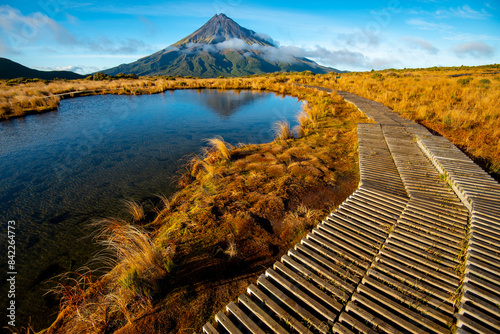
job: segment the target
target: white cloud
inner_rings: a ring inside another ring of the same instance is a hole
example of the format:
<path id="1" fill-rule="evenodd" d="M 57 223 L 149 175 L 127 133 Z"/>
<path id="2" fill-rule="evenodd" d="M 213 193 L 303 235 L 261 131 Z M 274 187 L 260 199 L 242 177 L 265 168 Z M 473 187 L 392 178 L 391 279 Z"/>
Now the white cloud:
<path id="1" fill-rule="evenodd" d="M 488 35 L 484 34 L 480 35 L 468 33 L 461 33 L 463 34 L 457 34 L 452 36 L 446 37 L 443 38 L 448 40 L 467 41 L 488 40 L 493 41 L 500 41 L 500 36 L 496 36 Z"/>
<path id="2" fill-rule="evenodd" d="M 34 67 L 37 69 L 45 71 L 69 71 L 79 73 L 85 73 L 83 72 L 83 68 L 82 66 L 78 66 L 70 65 L 69 66 L 65 66 L 45 67 Z"/>
<path id="3" fill-rule="evenodd" d="M 36 12 L 29 15 L 23 15 L 19 10 L 6 5 L 0 5 L 0 29 L 5 45 L 8 45 L 9 51 L 15 52 L 20 47 L 28 45 L 41 39 L 52 39 L 61 44 L 75 44 L 76 40 L 63 26 L 47 16 L 39 12 Z"/>
<path id="4" fill-rule="evenodd" d="M 495 52 L 493 48 L 487 44 L 481 41 L 476 41 L 474 42 L 470 42 L 462 44 L 458 44 L 451 50 L 459 57 L 466 57 L 468 56 L 474 58 L 482 58 L 489 57 L 493 56 Z"/>
<path id="5" fill-rule="evenodd" d="M 254 49 L 261 47 L 257 44 L 248 45 L 245 41 L 241 39 L 233 38 L 234 39 L 227 40 L 223 42 L 216 44 L 215 45 L 216 48 L 220 50 L 230 49 L 234 49 L 238 50 L 247 49 L 247 47 L 251 47 L 249 48 Z"/>
<path id="6" fill-rule="evenodd" d="M 494 10 L 498 9 L 497 8 L 493 6 L 489 3 L 485 3 L 484 5 L 490 9 Z"/>
<path id="7" fill-rule="evenodd" d="M 273 40 L 269 35 L 262 33 L 256 33 L 255 36 L 275 46 L 279 46 L 279 43 Z"/>
<path id="8" fill-rule="evenodd" d="M 29 47 L 40 47 L 44 49 L 44 45 L 53 44 L 64 46 L 74 49 L 75 48 L 96 52 L 115 54 L 132 54 L 143 53 L 146 51 L 153 51 L 153 48 L 140 40 L 127 38 L 123 39 L 116 39 L 112 40 L 104 37 L 92 37 L 91 39 L 83 37 L 77 38 L 68 32 L 66 28 L 47 16 L 38 12 L 28 15 L 23 15 L 19 10 L 6 5 L 0 5 L 0 50 L 4 54 L 8 53 L 13 54 L 20 53 L 19 50 Z"/>
<path id="9" fill-rule="evenodd" d="M 379 36 L 370 31 L 363 31 L 359 30 L 359 31 L 352 33 L 344 33 L 338 34 L 338 39 L 345 41 L 346 45 L 353 47 L 362 47 L 362 48 L 379 46 L 380 42 Z"/>
<path id="10" fill-rule="evenodd" d="M 33 67 L 37 69 L 45 71 L 69 71 L 84 75 L 87 74 L 93 73 L 110 68 L 105 66 L 98 67 L 98 66 L 76 65 L 68 65 L 66 66 L 55 66 Z"/>
<path id="11" fill-rule="evenodd" d="M 366 64 L 368 60 L 366 56 L 359 52 L 350 51 L 346 49 L 336 50 L 330 50 L 316 45 L 315 49 L 303 50 L 303 57 L 312 58 L 328 65 L 333 66 L 345 65 L 352 66 L 362 66 Z"/>
<path id="12" fill-rule="evenodd" d="M 407 21 L 406 22 L 406 23 L 419 29 L 424 30 L 432 30 L 430 31 L 437 30 L 449 30 L 453 28 L 452 26 L 440 23 L 437 23 L 429 22 L 419 19 L 411 19 Z"/>
<path id="13" fill-rule="evenodd" d="M 275 61 L 288 62 L 292 61 L 294 57 L 299 58 L 311 58 L 328 66 L 337 66 L 342 65 L 357 66 L 357 67 L 366 65 L 368 62 L 368 58 L 359 52 L 353 52 L 346 49 L 336 50 L 330 50 L 320 46 L 316 46 L 312 48 L 305 48 L 293 46 L 283 46 L 277 47 L 263 46 L 256 44 L 249 45 L 244 41 L 240 39 L 233 39 L 215 44 L 205 44 L 187 43 L 187 49 L 182 49 L 181 52 L 191 53 L 201 49 L 207 52 L 215 52 L 228 49 L 250 51 L 243 55 L 250 55 L 252 51 L 257 51 L 261 52 L 265 58 L 271 61 Z M 175 48 L 170 47 L 165 50 L 171 50 Z"/>
<path id="14" fill-rule="evenodd" d="M 443 18 L 454 17 L 472 19 L 483 19 L 492 16 L 492 15 L 482 8 L 480 11 L 473 10 L 469 5 L 463 5 L 465 6 L 454 8 L 450 8 L 446 10 L 437 10 L 434 15 L 438 18 Z"/>
<path id="15" fill-rule="evenodd" d="M 412 36 L 406 36 L 401 39 L 406 42 L 407 42 L 408 45 L 421 49 L 429 53 L 430 54 L 437 54 L 439 50 L 430 43 L 427 41 L 421 38 Z"/>
<path id="16" fill-rule="evenodd" d="M 135 54 L 139 52 L 143 53 L 145 51 L 152 51 L 152 47 L 140 40 L 127 38 L 128 39 L 116 40 L 113 41 L 107 38 L 102 37 L 93 40 L 81 41 L 80 45 L 85 47 L 92 51 L 113 54 Z"/>
<path id="17" fill-rule="evenodd" d="M 380 69 L 395 68 L 401 64 L 399 60 L 391 58 L 381 58 L 377 57 L 377 58 L 372 59 L 367 63 L 368 67 L 378 70 Z"/>

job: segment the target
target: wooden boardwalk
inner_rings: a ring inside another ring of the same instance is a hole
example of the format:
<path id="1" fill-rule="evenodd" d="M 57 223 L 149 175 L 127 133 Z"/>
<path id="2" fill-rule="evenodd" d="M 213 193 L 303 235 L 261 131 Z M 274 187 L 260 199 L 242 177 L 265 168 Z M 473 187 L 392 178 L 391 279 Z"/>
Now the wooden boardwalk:
<path id="1" fill-rule="evenodd" d="M 216 315 L 214 325 L 208 323 L 202 328 L 205 333 L 441 333 L 498 333 L 500 328 L 500 185 L 491 178 L 445 138 L 434 136 L 423 127 L 402 117 L 383 105 L 346 92 L 337 92 L 378 124 L 358 124 L 360 183 L 358 189 L 299 243 L 270 268 L 235 301 L 230 303 Z"/>

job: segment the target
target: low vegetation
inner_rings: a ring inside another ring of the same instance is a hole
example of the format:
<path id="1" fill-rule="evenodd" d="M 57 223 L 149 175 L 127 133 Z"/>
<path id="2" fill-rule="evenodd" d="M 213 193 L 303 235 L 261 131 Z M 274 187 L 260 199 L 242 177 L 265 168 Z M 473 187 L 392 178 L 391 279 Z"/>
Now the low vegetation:
<path id="1" fill-rule="evenodd" d="M 62 278 L 63 285 L 58 285 L 63 301 L 58 319 L 45 333 L 85 332 L 90 333 L 103 333 L 116 331 L 120 333 L 155 332 L 161 331 L 174 333 L 197 330 L 229 301 L 245 290 L 247 285 L 254 282 L 263 269 L 271 265 L 319 221 L 355 190 L 358 182 L 357 153 L 357 123 L 367 121 L 358 110 L 344 102 L 339 96 L 280 82 L 273 77 L 259 78 L 211 80 L 182 79 L 189 87 L 216 84 L 225 88 L 243 88 L 264 89 L 295 96 L 308 103 L 301 115 L 301 126 L 293 132 L 288 123 L 279 122 L 276 126 L 276 139 L 270 143 L 259 145 L 248 144 L 231 147 L 221 136 L 207 140 L 207 147 L 201 155 L 192 157 L 178 181 L 179 191 L 169 199 L 159 194 L 155 208 L 146 211 L 138 202 L 128 201 L 124 202 L 124 210 L 129 213 L 129 222 L 108 219 L 95 222 L 96 236 L 108 251 L 96 261 L 109 267 L 109 273 L 97 280 L 86 279 L 89 275 L 71 273 Z M 178 80 L 156 79 L 150 82 L 174 83 Z M 66 297 L 68 290 L 71 298 Z"/>
<path id="2" fill-rule="evenodd" d="M 334 73 L 315 75 L 307 71 L 300 74 L 276 74 L 235 78 L 204 79 L 173 77 L 142 77 L 134 80 L 133 76 L 119 75 L 115 77 L 97 74 L 86 79 L 68 81 L 64 80 L 59 81 L 21 80 L 0 81 L 0 120 L 56 109 L 63 94 L 78 91 L 80 95 L 91 94 L 146 94 L 162 92 L 171 89 L 208 88 L 274 90 L 270 87 L 279 83 L 299 83 L 343 90 L 383 103 L 402 115 L 423 125 L 435 132 L 446 137 L 499 180 L 500 165 L 500 64 L 474 67 L 439 67 L 423 69 L 411 69 L 345 73 L 340 76 Z M 308 111 L 313 122 L 322 109 Z"/>
<path id="3" fill-rule="evenodd" d="M 434 132 L 446 137 L 499 180 L 500 176 L 500 65 L 489 65 L 489 66 L 392 70 L 344 74 L 339 78 L 332 74 L 304 77 L 298 82 L 347 91 L 382 103 L 402 115 L 423 125 Z"/>
<path id="4" fill-rule="evenodd" d="M 104 247 L 94 260 L 101 266 L 105 266 L 107 274 L 100 278 L 94 277 L 90 269 L 84 268 L 76 272 L 71 272 L 60 275 L 53 279 L 56 283 L 54 288 L 49 292 L 60 296 L 60 312 L 56 321 L 47 332 L 82 333 L 104 333 L 110 328 L 119 328 L 125 323 L 131 323 L 134 315 L 144 310 L 149 310 L 158 297 L 162 280 L 168 275 L 172 268 L 172 261 L 173 251 L 171 247 L 157 245 L 149 232 L 139 226 L 130 224 L 124 221 L 113 219 L 103 219 L 93 223 L 97 240 Z M 59 327 L 62 322 L 72 324 L 63 330 Z"/>
<path id="5" fill-rule="evenodd" d="M 179 191 L 169 198 L 159 194 L 155 208 L 146 211 L 140 203 L 130 201 L 125 203 L 130 223 L 110 219 L 97 222 L 98 237 L 109 252 L 98 261 L 109 265 L 109 271 L 103 278 L 96 279 L 87 273 L 71 273 L 60 280 L 57 290 L 62 296 L 61 310 L 57 320 L 44 334 L 74 332 L 105 333 L 169 332 L 195 332 L 229 301 L 234 299 L 268 267 L 323 217 L 353 192 L 358 182 L 357 153 L 357 123 L 368 122 L 355 107 L 347 104 L 336 94 L 298 86 L 304 84 L 349 91 L 383 103 L 405 116 L 448 138 L 496 176 L 500 168 L 500 86 L 499 65 L 469 68 L 443 68 L 412 70 L 393 70 L 359 73 L 314 75 L 310 73 L 282 74 L 225 79 L 211 79 L 156 77 L 135 79 L 103 77 L 72 81 L 44 82 L 26 82 L 8 86 L 2 81 L 0 95 L 1 117 L 6 119 L 28 113 L 51 109 L 58 105 L 61 93 L 82 91 L 86 94 L 151 94 L 171 89 L 202 88 L 267 90 L 295 96 L 308 103 L 297 117 L 300 126 L 292 130 L 286 122 L 276 123 L 276 139 L 268 144 L 232 147 L 220 137 L 209 139 L 204 153 L 191 159 L 178 181 Z"/>

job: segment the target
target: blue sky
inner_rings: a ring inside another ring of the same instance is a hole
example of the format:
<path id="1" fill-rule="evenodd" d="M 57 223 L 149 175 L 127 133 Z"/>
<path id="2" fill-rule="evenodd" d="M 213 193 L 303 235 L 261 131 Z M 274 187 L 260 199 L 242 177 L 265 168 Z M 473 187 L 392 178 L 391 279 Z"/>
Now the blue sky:
<path id="1" fill-rule="evenodd" d="M 500 63 L 500 4 L 498 0 L 490 0 L 486 2 L 425 0 L 415 1 L 390 0 L 386 1 L 277 1 L 245 1 L 241 0 L 183 1 L 33 0 L 8 1 L 0 3 L 0 55 L 30 67 L 41 69 L 66 69 L 87 73 L 134 61 L 166 47 L 198 29 L 216 13 L 224 13 L 246 28 L 269 35 L 284 49 L 309 57 L 324 65 L 346 70 L 363 70 L 390 68 L 473 65 Z"/>

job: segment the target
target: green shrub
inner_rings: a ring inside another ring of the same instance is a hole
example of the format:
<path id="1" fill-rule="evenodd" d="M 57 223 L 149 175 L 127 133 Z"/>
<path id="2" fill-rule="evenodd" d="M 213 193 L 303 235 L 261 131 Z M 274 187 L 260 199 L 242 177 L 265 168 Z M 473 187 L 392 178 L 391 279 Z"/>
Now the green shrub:
<path id="1" fill-rule="evenodd" d="M 112 78 L 109 75 L 105 74 L 102 72 L 97 72 L 92 75 L 92 80 L 95 81 L 99 81 L 108 80 Z"/>
<path id="2" fill-rule="evenodd" d="M 464 86 L 469 84 L 473 79 L 473 77 L 468 77 L 466 78 L 459 79 L 458 78 L 457 83 L 462 85 Z"/>
<path id="3" fill-rule="evenodd" d="M 11 86 L 12 86 L 24 83 L 35 82 L 41 81 L 41 79 L 36 78 L 32 78 L 18 77 L 20 78 L 11 79 L 6 82 L 6 85 Z"/>
<path id="4" fill-rule="evenodd" d="M 451 127 L 451 119 L 449 114 L 445 116 L 443 120 L 443 123 L 444 125 L 449 127 L 450 125 Z"/>
<path id="5" fill-rule="evenodd" d="M 138 78 L 136 74 L 131 73 L 131 74 L 120 73 L 116 75 L 115 78 L 120 79 L 136 79 Z"/>

